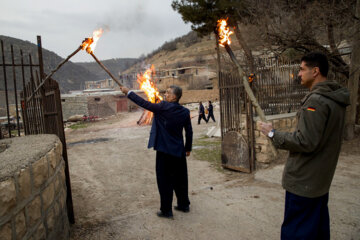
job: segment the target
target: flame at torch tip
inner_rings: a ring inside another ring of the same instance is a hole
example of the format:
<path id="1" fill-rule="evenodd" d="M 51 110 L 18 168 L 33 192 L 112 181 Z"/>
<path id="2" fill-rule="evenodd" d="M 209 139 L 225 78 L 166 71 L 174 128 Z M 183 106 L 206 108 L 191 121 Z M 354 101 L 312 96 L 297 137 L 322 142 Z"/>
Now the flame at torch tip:
<path id="1" fill-rule="evenodd" d="M 230 35 L 234 33 L 229 29 L 229 28 L 227 25 L 227 19 L 222 19 L 218 20 L 217 28 L 219 39 L 219 45 L 224 47 L 226 43 L 227 44 L 230 45 L 231 43 Z"/>
<path id="2" fill-rule="evenodd" d="M 97 42 L 103 33 L 103 29 L 101 28 L 99 29 L 94 31 L 93 33 L 93 37 L 89 38 L 87 38 L 83 41 L 81 45 L 82 49 L 82 50 L 86 50 L 89 53 L 93 53 L 95 49 Z"/>

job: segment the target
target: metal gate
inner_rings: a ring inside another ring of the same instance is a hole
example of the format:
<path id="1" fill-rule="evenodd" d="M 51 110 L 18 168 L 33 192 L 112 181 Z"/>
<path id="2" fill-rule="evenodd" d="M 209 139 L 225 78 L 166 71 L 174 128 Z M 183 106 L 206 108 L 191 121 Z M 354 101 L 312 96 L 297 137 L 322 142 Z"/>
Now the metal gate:
<path id="1" fill-rule="evenodd" d="M 24 63 L 24 56 L 22 50 L 20 50 L 20 57 L 21 63 L 15 63 L 13 50 L 13 46 L 11 46 L 12 64 L 6 64 L 5 60 L 4 45 L 2 40 L 1 42 L 2 56 L 3 63 L 2 63 L 4 75 L 7 111 L 7 117 L 10 118 L 9 110 L 7 82 L 6 67 L 11 67 L 13 70 L 14 86 L 17 123 L 18 136 L 21 136 L 20 130 L 18 105 L 22 106 L 21 107 L 23 131 L 24 131 L 25 135 L 40 134 L 54 134 L 58 136 L 62 142 L 63 150 L 62 154 L 65 162 L 65 171 L 67 191 L 67 205 L 68 215 L 70 223 L 75 223 L 74 216 L 72 198 L 66 143 L 62 114 L 60 92 L 58 83 L 54 79 L 49 79 L 44 82 L 41 81 L 46 77 L 43 68 L 42 49 L 40 36 L 37 37 L 38 51 L 38 64 L 34 64 L 30 53 L 28 57 L 28 63 Z M 21 77 L 23 88 L 24 89 L 20 92 L 21 104 L 18 104 L 15 68 L 17 67 L 21 67 Z M 26 83 L 25 79 L 27 75 L 30 80 Z M 29 70 L 25 75 L 25 67 Z M 13 136 L 9 129 L 9 137 Z"/>
<path id="2" fill-rule="evenodd" d="M 253 133 L 252 112 L 252 108 L 245 91 L 241 79 L 237 74 L 220 72 L 219 77 L 220 103 L 221 132 L 222 136 L 222 149 L 221 158 L 223 167 L 235 170 L 249 173 L 254 170 L 255 166 L 254 162 L 253 141 Z"/>

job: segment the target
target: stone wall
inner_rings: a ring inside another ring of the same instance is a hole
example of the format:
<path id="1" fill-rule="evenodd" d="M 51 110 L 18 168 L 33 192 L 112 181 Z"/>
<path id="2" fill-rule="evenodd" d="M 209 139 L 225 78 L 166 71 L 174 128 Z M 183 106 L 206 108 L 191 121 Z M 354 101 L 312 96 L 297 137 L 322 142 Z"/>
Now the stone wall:
<path id="1" fill-rule="evenodd" d="M 87 100 L 88 104 L 88 109 L 90 117 L 91 116 L 105 117 L 109 116 L 114 115 L 117 113 L 117 107 L 119 103 L 120 105 L 122 101 L 125 101 L 125 105 L 127 100 L 125 96 L 117 95 L 101 95 L 99 96 L 88 96 Z"/>
<path id="2" fill-rule="evenodd" d="M 255 144 L 256 160 L 259 165 L 263 164 L 267 164 L 271 163 L 274 159 L 272 159 L 272 154 L 271 149 L 269 145 L 268 137 L 261 133 L 259 129 L 258 124 L 254 124 L 255 126 Z M 291 132 L 295 130 L 297 124 L 296 113 L 289 113 L 287 114 L 283 114 L 267 116 L 268 121 L 272 123 L 274 129 L 281 131 L 286 131 Z M 254 118 L 255 122 L 257 123 L 258 119 Z"/>
<path id="3" fill-rule="evenodd" d="M 217 89 L 212 89 L 210 90 L 183 90 L 183 94 L 181 100 L 180 98 L 180 103 L 183 104 L 192 103 L 196 103 L 201 101 L 204 103 L 209 101 L 209 100 L 213 102 L 219 101 L 219 90 Z"/>
<path id="4" fill-rule="evenodd" d="M 77 115 L 96 116 L 102 118 L 110 116 L 115 115 L 120 112 L 129 112 L 134 111 L 139 108 L 139 107 L 130 100 L 122 93 L 117 94 L 111 93 L 100 93 L 102 94 L 80 95 L 73 96 L 65 95 L 61 95 L 62 103 L 63 120 L 66 121 L 72 116 Z M 134 90 L 137 94 L 147 100 L 147 98 L 144 92 L 139 90 Z"/>
<path id="5" fill-rule="evenodd" d="M 87 97 L 88 96 L 85 96 L 63 97 L 64 96 L 61 97 L 62 101 L 62 105 L 63 119 L 66 120 L 70 117 L 76 115 L 85 115 L 89 116 Z"/>
<path id="6" fill-rule="evenodd" d="M 69 239 L 69 225 L 66 204 L 66 188 L 65 181 L 64 162 L 62 158 L 62 145 L 59 139 L 54 135 L 33 135 L 24 137 L 1 140 L 0 161 L 0 240 L 31 239 Z"/>

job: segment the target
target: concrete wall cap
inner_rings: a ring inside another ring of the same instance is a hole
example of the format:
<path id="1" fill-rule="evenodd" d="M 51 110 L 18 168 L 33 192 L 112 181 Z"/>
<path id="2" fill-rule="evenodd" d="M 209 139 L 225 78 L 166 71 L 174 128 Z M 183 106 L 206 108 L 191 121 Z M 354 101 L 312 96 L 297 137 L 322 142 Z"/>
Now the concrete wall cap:
<path id="1" fill-rule="evenodd" d="M 55 135 L 45 134 L 41 134 L 39 135 L 30 135 L 22 137 L 12 138 L 10 143 L 6 149 L 6 150 L 0 153 L 0 181 L 4 180 L 14 175 L 18 171 L 23 168 L 25 168 L 36 161 L 42 158 L 46 154 L 54 147 L 56 143 L 60 142 L 59 138 Z M 3 141 L 9 141 L 7 140 L 0 140 L 0 144 Z"/>

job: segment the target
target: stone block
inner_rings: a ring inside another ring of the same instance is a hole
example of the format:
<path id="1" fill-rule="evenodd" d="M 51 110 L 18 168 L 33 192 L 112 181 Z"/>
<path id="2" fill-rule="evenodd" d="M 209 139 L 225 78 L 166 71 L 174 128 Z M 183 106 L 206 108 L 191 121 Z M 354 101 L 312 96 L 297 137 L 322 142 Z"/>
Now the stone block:
<path id="1" fill-rule="evenodd" d="M 18 199 L 21 201 L 26 199 L 30 197 L 31 193 L 31 180 L 30 169 L 28 168 L 24 169 L 22 169 L 19 171 L 17 179 L 18 183 L 19 190 L 18 195 Z"/>
<path id="2" fill-rule="evenodd" d="M 65 164 L 62 164 L 62 166 L 60 170 L 61 178 L 62 183 L 65 183 L 66 182 L 65 171 Z"/>
<path id="3" fill-rule="evenodd" d="M 60 206 L 58 202 L 59 201 L 56 201 L 53 208 L 54 210 L 55 217 L 58 217 L 60 214 Z"/>
<path id="4" fill-rule="evenodd" d="M 254 134 L 255 138 L 260 136 L 260 134 L 261 134 L 259 130 L 254 130 Z"/>
<path id="5" fill-rule="evenodd" d="M 271 148 L 269 144 L 263 144 L 265 145 L 261 145 L 261 153 L 267 154 L 271 154 Z"/>
<path id="6" fill-rule="evenodd" d="M 26 207 L 27 209 L 27 211 L 29 223 L 29 227 L 33 227 L 38 222 L 41 217 L 41 201 L 40 196 L 38 196 Z"/>
<path id="7" fill-rule="evenodd" d="M 48 234 L 49 233 L 53 232 L 55 224 L 55 216 L 54 211 L 52 208 L 48 213 L 46 217 L 47 227 L 48 232 L 47 230 Z"/>
<path id="8" fill-rule="evenodd" d="M 59 160 L 57 159 L 60 157 L 54 154 L 50 154 L 52 155 L 48 155 L 49 169 L 49 175 L 50 177 L 54 175 L 56 168 L 58 164 Z"/>
<path id="9" fill-rule="evenodd" d="M 260 121 L 256 121 L 254 125 L 254 128 L 257 130 L 261 129 L 260 128 Z"/>
<path id="10" fill-rule="evenodd" d="M 286 121 L 287 128 L 290 129 L 292 126 L 292 122 L 291 118 L 287 118 Z"/>
<path id="11" fill-rule="evenodd" d="M 45 228 L 43 224 L 42 222 L 36 230 L 33 236 L 35 238 L 33 239 L 41 240 L 45 240 L 46 238 L 46 233 Z"/>
<path id="12" fill-rule="evenodd" d="M 297 119 L 294 117 L 292 120 L 292 125 L 291 123 L 292 127 L 296 127 L 297 125 Z"/>
<path id="13" fill-rule="evenodd" d="M 286 119 L 280 119 L 279 122 L 279 128 L 284 129 L 284 131 L 287 127 Z"/>
<path id="14" fill-rule="evenodd" d="M 39 160 L 32 164 L 33 169 L 34 187 L 37 189 L 41 187 L 46 181 L 48 178 L 48 166 L 47 157 L 45 156 Z"/>
<path id="15" fill-rule="evenodd" d="M 66 197 L 67 193 L 64 188 L 61 192 L 59 199 L 59 203 L 60 211 L 64 211 L 64 210 L 66 206 Z"/>
<path id="16" fill-rule="evenodd" d="M 55 196 L 54 188 L 54 184 L 52 183 L 50 183 L 43 192 L 42 194 L 43 206 L 44 210 L 47 210 L 48 208 L 54 200 L 54 194 Z"/>
<path id="17" fill-rule="evenodd" d="M 53 149 L 51 149 L 47 154 L 48 160 L 50 163 L 50 159 L 54 159 L 57 160 L 57 159 L 56 144 Z"/>
<path id="18" fill-rule="evenodd" d="M 62 142 L 60 140 L 56 143 L 55 150 L 56 154 L 59 161 L 60 161 L 60 160 L 62 157 L 63 150 L 62 146 Z"/>
<path id="19" fill-rule="evenodd" d="M 26 227 L 25 216 L 23 211 L 20 211 L 16 217 L 15 220 L 16 238 L 18 240 L 22 239 L 26 232 Z"/>
<path id="20" fill-rule="evenodd" d="M 255 142 L 262 145 L 264 144 L 268 144 L 269 141 L 267 137 L 262 134 L 263 135 L 261 135 L 255 139 Z"/>
<path id="21" fill-rule="evenodd" d="M 260 154 L 256 154 L 256 161 L 260 162 L 261 163 L 270 163 L 271 161 L 271 156 L 272 155 L 268 154 L 258 153 Z"/>
<path id="22" fill-rule="evenodd" d="M 0 234 L 1 240 L 12 240 L 12 230 L 11 223 L 9 220 L 9 222 L 5 224 L 2 226 L 0 226 Z"/>
<path id="23" fill-rule="evenodd" d="M 280 127 L 279 122 L 279 120 L 273 120 L 272 123 L 273 128 L 276 129 Z"/>
<path id="24" fill-rule="evenodd" d="M 10 211 L 15 207 L 16 203 L 16 195 L 15 182 L 13 178 L 10 178 L 6 180 L 1 182 L 0 183 L 0 218 L 8 214 L 9 210 Z"/>
<path id="25" fill-rule="evenodd" d="M 61 180 L 62 180 L 61 174 L 59 172 L 55 178 L 54 182 L 55 186 L 55 190 L 53 191 L 55 191 L 55 195 L 57 195 L 62 188 Z"/>

